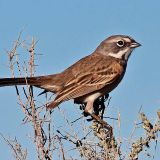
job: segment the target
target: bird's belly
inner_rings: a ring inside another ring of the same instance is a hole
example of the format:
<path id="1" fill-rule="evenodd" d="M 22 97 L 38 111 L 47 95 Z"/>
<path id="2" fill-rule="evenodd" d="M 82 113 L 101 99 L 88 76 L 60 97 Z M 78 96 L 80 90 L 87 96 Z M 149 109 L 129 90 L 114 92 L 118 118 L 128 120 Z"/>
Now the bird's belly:
<path id="1" fill-rule="evenodd" d="M 85 95 L 81 97 L 79 97 L 75 99 L 74 98 L 74 102 L 78 104 L 87 103 L 89 101 L 93 101 L 97 99 L 99 97 L 103 95 L 101 92 L 96 92 L 92 93 Z"/>
<path id="2" fill-rule="evenodd" d="M 94 93 L 93 93 L 87 96 L 82 97 L 83 99 L 83 101 L 84 103 L 89 101 L 93 101 L 99 97 L 102 96 L 102 93 L 98 92 Z"/>

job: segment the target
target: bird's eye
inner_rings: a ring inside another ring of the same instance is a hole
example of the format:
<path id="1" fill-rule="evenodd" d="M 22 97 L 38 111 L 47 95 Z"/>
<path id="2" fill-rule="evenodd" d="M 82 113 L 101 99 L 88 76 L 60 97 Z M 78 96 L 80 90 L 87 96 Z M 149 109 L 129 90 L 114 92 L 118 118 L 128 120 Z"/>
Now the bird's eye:
<path id="1" fill-rule="evenodd" d="M 119 40 L 117 43 L 117 44 L 119 47 L 123 47 L 124 45 L 124 41 L 123 40 Z"/>

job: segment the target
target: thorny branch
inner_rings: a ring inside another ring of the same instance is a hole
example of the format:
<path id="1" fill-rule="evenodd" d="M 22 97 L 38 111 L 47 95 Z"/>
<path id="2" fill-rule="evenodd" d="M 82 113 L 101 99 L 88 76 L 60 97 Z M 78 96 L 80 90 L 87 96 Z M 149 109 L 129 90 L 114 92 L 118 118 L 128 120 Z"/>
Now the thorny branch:
<path id="1" fill-rule="evenodd" d="M 78 150 L 80 153 L 81 157 L 82 157 L 88 160 L 104 160 L 108 159 L 111 160 L 120 157 L 121 153 L 118 145 L 113 134 L 113 128 L 106 122 L 101 119 L 101 122 L 94 117 L 91 118 L 93 119 L 86 119 L 89 121 L 93 121 L 91 126 L 90 127 L 91 130 L 86 135 L 86 136 L 80 139 L 76 139 L 76 141 L 67 136 L 62 134 L 62 132 L 58 130 L 59 136 L 60 137 L 63 139 L 67 140 L 75 145 Z M 108 99 L 108 95 L 107 97 L 102 97 L 97 100 L 94 104 L 94 111 L 96 116 L 98 116 L 103 117 L 105 106 L 104 102 Z M 89 141 L 88 135 L 92 133 L 91 132 L 93 133 L 93 137 L 97 140 Z M 79 107 L 82 109 L 86 108 L 85 107 L 85 105 Z"/>
<path id="2" fill-rule="evenodd" d="M 158 118 L 158 122 L 153 125 L 143 112 L 141 114 L 140 112 L 140 117 L 142 121 L 142 127 L 146 132 L 146 133 L 145 137 L 141 137 L 136 141 L 133 143 L 132 144 L 131 152 L 129 154 L 129 159 L 134 160 L 138 160 L 138 157 L 139 153 L 143 151 L 145 147 L 149 148 L 150 147 L 149 145 L 152 139 L 153 140 L 155 141 L 158 137 L 157 136 L 158 131 L 160 131 L 160 113 L 159 111 L 157 112 Z"/>
<path id="3" fill-rule="evenodd" d="M 12 140 L 8 138 L 4 137 L 2 133 L 0 133 L 0 135 L 8 145 L 10 147 L 14 157 L 15 157 L 16 160 L 27 160 L 27 150 L 24 150 L 20 144 L 20 142 L 19 144 L 16 138 L 13 140 Z"/>
<path id="4" fill-rule="evenodd" d="M 20 106 L 26 118 L 24 123 L 30 122 L 34 129 L 34 143 L 36 144 L 36 148 L 39 160 L 40 159 L 46 159 L 51 160 L 52 158 L 51 154 L 52 154 L 53 147 L 52 143 L 53 143 L 51 140 L 52 132 L 51 128 L 48 128 L 48 135 L 46 135 L 44 129 L 46 127 L 45 125 L 51 126 L 51 112 L 46 110 L 45 109 L 45 105 L 38 107 L 37 106 L 35 102 L 33 88 L 33 87 L 28 85 L 27 84 L 27 89 L 23 87 L 23 92 L 26 98 L 26 103 L 22 102 L 25 101 L 20 97 L 22 96 L 20 92 L 18 87 L 16 85 L 16 91 L 19 103 Z M 32 40 L 31 45 L 27 46 L 27 45 L 23 43 L 25 42 L 20 40 L 21 32 L 18 38 L 18 39 L 15 43 L 13 49 L 9 52 L 8 53 L 10 69 L 11 69 L 12 77 L 15 77 L 15 71 L 17 66 L 20 76 L 23 76 L 25 71 L 25 77 L 30 76 L 34 76 L 35 70 L 35 54 L 36 56 L 35 50 L 35 46 L 37 42 L 36 42 L 34 38 Z M 26 66 L 27 65 L 21 67 L 19 62 L 19 58 L 17 52 L 19 46 L 23 47 L 28 51 L 29 55 L 28 65 Z M 43 111 L 44 115 L 42 118 L 39 113 L 41 113 L 39 112 Z M 27 67 L 28 68 L 30 69 L 28 71 Z M 45 123 L 43 122 L 48 121 Z M 26 85 L 27 81 L 26 79 Z"/>

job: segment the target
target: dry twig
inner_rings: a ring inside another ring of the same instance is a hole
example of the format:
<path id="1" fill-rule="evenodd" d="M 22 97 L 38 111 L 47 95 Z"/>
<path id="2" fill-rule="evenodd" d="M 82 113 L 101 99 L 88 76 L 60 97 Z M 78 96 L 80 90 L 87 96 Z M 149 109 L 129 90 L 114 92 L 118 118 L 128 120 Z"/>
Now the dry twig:
<path id="1" fill-rule="evenodd" d="M 158 120 L 156 124 L 152 125 L 152 123 L 150 121 L 143 112 L 141 114 L 140 112 L 140 117 L 142 121 L 142 127 L 146 132 L 146 133 L 145 137 L 140 137 L 136 142 L 132 143 L 131 153 L 130 151 L 129 155 L 129 159 L 134 160 L 138 160 L 138 155 L 143 151 L 145 147 L 148 147 L 149 149 L 149 145 L 151 141 L 151 140 L 155 140 L 157 137 L 156 132 L 157 134 L 159 130 L 160 132 L 160 119 L 159 112 L 157 112 L 158 116 Z"/>

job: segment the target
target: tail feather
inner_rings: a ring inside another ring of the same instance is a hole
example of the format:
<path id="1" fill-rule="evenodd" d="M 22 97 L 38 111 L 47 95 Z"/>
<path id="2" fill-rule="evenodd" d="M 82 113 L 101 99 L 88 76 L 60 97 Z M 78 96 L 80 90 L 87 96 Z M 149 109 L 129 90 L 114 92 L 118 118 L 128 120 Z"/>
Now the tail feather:
<path id="1" fill-rule="evenodd" d="M 61 89 L 63 85 L 60 80 L 61 79 L 60 74 L 57 74 L 53 75 L 44 76 L 34 77 L 30 77 L 14 78 L 0 78 L 0 87 L 8 86 L 21 85 L 32 85 L 36 87 L 41 88 L 47 90 L 44 92 L 49 91 L 55 93 L 56 93 Z"/>
<path id="2" fill-rule="evenodd" d="M 58 102 L 54 100 L 55 101 L 53 101 L 46 107 L 52 109 L 53 109 L 57 107 L 58 107 L 59 104 L 63 102 Z"/>
<path id="3" fill-rule="evenodd" d="M 1 78 L 0 81 L 0 87 L 8 86 L 19 85 L 28 85 L 26 84 L 31 85 L 40 85 L 40 81 L 37 80 L 40 78 L 36 77 L 28 77 L 24 78 Z"/>

